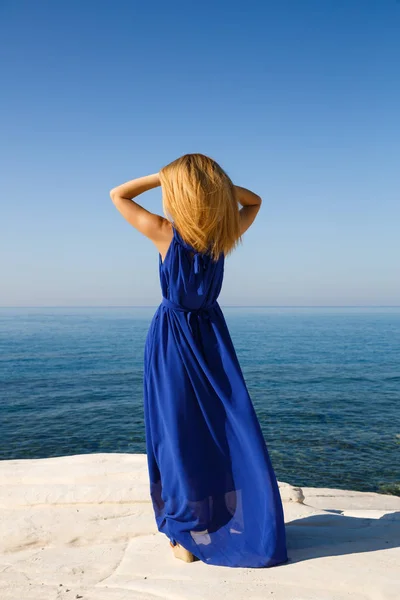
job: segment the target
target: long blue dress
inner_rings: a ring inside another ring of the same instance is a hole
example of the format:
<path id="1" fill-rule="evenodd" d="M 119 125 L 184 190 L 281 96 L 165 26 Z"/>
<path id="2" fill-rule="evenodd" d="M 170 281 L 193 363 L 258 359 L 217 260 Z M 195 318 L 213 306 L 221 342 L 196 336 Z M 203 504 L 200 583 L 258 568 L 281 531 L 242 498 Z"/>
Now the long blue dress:
<path id="1" fill-rule="evenodd" d="M 173 239 L 163 262 L 159 255 L 159 272 L 163 298 L 151 322 L 145 344 L 144 383 L 144 406 L 147 455 L 151 495 L 157 526 L 174 544 L 179 543 L 207 564 L 235 567 L 268 567 L 288 561 L 282 504 L 276 478 L 261 429 L 250 398 L 223 313 L 217 301 L 222 285 L 224 270 L 224 254 L 216 262 L 207 254 L 198 253 L 182 239 L 175 227 Z"/>

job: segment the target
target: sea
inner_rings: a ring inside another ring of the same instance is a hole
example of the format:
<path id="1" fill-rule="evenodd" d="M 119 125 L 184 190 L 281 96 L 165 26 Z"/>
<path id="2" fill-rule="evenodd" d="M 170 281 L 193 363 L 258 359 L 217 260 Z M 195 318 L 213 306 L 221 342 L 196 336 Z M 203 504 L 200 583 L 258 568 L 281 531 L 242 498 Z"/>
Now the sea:
<path id="1" fill-rule="evenodd" d="M 400 495 L 400 307 L 225 307 L 221 304 L 278 480 L 301 486 L 329 487 Z M 156 307 L 22 307 L 0 309 L 0 460 L 41 458 L 92 453 L 145 453 L 143 406 L 143 357 L 146 334 Z"/>

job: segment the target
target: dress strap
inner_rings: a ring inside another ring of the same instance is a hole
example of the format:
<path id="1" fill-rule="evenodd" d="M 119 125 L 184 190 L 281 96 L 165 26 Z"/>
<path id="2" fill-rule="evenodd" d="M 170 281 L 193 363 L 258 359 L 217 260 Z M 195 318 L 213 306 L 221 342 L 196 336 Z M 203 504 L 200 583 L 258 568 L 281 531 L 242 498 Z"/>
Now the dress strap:
<path id="1" fill-rule="evenodd" d="M 183 241 L 178 231 L 172 222 L 171 224 L 173 232 L 173 237 L 181 241 Z"/>
<path id="2" fill-rule="evenodd" d="M 178 231 L 172 223 L 173 233 L 174 237 L 185 249 L 190 250 L 193 252 L 195 252 L 194 248 L 191 245 L 184 241 L 182 237 Z"/>

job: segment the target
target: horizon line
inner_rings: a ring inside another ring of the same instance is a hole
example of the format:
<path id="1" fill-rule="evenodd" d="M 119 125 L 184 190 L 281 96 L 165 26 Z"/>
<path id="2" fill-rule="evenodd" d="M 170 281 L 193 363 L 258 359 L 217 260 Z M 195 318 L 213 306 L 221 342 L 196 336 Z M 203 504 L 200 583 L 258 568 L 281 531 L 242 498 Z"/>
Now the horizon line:
<path id="1" fill-rule="evenodd" d="M 226 308 L 400 308 L 400 305 L 262 305 L 246 305 L 226 304 L 222 304 L 219 306 Z M 13 309 L 22 308 L 158 308 L 159 304 L 152 305 L 27 305 L 5 306 L 0 305 L 0 309 L 13 308 Z"/>

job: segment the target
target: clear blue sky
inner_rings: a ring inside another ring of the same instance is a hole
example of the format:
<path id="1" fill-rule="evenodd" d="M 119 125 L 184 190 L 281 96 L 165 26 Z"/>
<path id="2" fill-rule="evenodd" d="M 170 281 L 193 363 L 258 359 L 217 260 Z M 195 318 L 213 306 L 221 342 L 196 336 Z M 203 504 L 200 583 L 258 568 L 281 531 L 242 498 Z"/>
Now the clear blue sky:
<path id="1" fill-rule="evenodd" d="M 2 57 L 1 129 L 1 306 L 156 305 L 160 299 L 157 252 L 153 244 L 126 223 L 110 201 L 109 189 L 129 179 L 158 171 L 165 164 L 186 152 L 202 152 L 216 159 L 238 185 L 249 187 L 264 198 L 262 211 L 236 254 L 227 259 L 221 305 L 400 305 L 400 224 L 399 179 L 400 133 L 400 3 L 395 0 L 337 0 L 157 2 L 131 1 L 2 1 L 0 10 Z M 161 213 L 161 190 L 145 193 L 140 200 L 150 210 Z"/>

